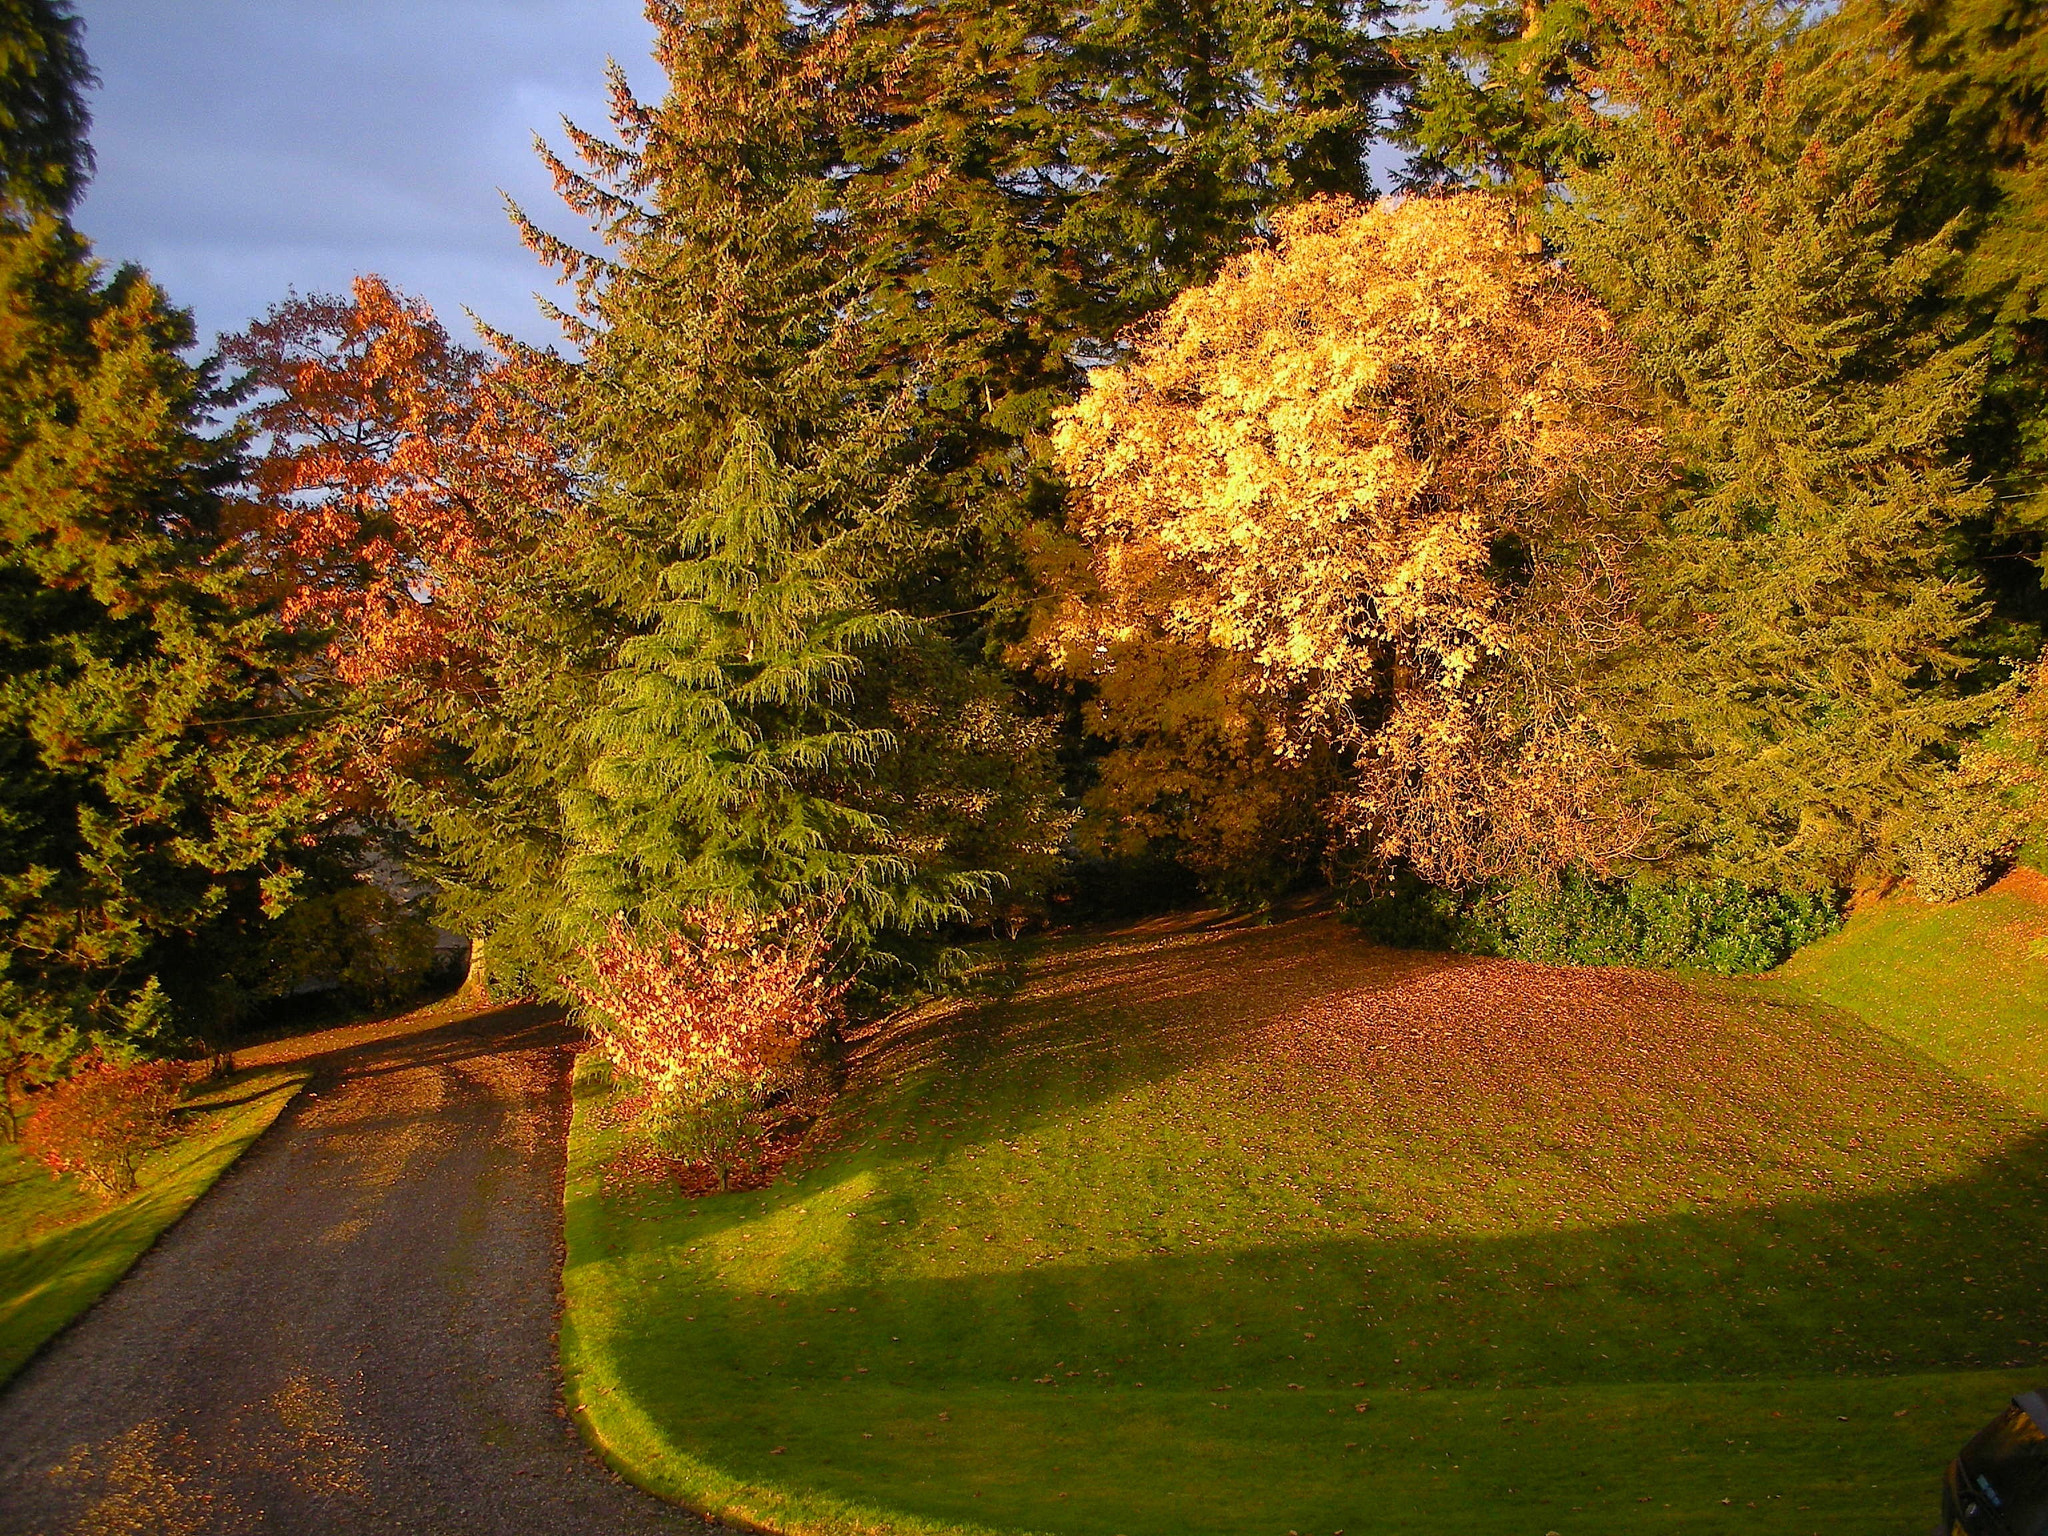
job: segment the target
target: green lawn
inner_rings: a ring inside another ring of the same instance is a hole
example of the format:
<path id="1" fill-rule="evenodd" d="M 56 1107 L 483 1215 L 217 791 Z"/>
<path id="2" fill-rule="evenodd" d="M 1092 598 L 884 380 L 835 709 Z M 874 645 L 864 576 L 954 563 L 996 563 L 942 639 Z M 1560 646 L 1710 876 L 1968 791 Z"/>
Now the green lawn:
<path id="1" fill-rule="evenodd" d="M 1023 992 L 1003 1004 L 933 1006 L 865 1042 L 821 1148 L 773 1189 L 694 1200 L 616 1173 L 595 1076 L 581 1076 L 567 1187 L 565 1366 L 576 1416 L 618 1466 L 655 1491 L 735 1519 L 802 1532 L 1335 1533 L 1837 1532 L 1925 1536 L 1948 1456 L 2012 1391 L 2048 1376 L 2048 1321 L 2030 1254 L 2048 1216 L 2048 1141 L 2039 1115 L 1844 1014 L 1645 977 L 1376 950 L 1318 919 L 1265 927 L 1185 921 L 1046 945 Z"/>
<path id="2" fill-rule="evenodd" d="M 2022 869 L 1990 891 L 1964 902 L 1932 907 L 1909 895 L 1897 896 L 1853 917 L 1841 932 L 1795 956 L 1772 978 L 1807 996 L 1849 1010 L 1949 1066 L 2043 1115 L 2048 1115 L 2048 877 Z"/>
<path id="3" fill-rule="evenodd" d="M 239 1074 L 214 1085 L 180 1112 L 191 1128 L 179 1140 L 147 1157 L 138 1170 L 139 1188 L 132 1197 L 109 1206 L 81 1192 L 70 1179 L 58 1180 L 10 1146 L 0 1146 L 0 1383 L 12 1376 L 49 1339 L 102 1295 L 271 1123 L 308 1076 L 303 1069 L 268 1068 Z"/>

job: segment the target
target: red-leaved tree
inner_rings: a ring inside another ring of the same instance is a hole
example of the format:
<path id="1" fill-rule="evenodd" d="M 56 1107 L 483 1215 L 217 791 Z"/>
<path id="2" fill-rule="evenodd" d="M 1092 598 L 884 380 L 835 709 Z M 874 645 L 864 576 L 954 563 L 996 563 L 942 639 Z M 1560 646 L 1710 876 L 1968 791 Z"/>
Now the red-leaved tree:
<path id="1" fill-rule="evenodd" d="M 370 810 L 410 797 L 415 825 L 446 805 L 437 788 L 469 759 L 489 729 L 503 665 L 502 619 L 534 527 L 566 504 L 569 474 L 553 414 L 559 359 L 494 337 L 495 352 L 457 344 L 426 304 L 369 275 L 357 279 L 349 296 L 292 296 L 222 347 L 223 362 L 238 375 L 253 444 L 247 537 L 280 589 L 284 620 L 322 639 L 328 665 L 351 704 L 334 735 L 345 766 L 331 789 L 344 801 Z M 485 978 L 479 928 L 472 930 L 471 982 L 480 992 Z"/>
<path id="2" fill-rule="evenodd" d="M 832 978 L 823 926 L 794 913 L 772 921 L 716 907 L 700 913 L 686 933 L 636 928 L 619 919 L 584 953 L 590 977 L 574 985 L 586 1018 L 616 1068 L 655 1097 L 700 1097 L 736 1085 L 760 1097 L 784 1086 L 798 1072 L 808 1044 L 826 1035 L 839 1018 L 847 983 Z"/>
<path id="3" fill-rule="evenodd" d="M 136 1158 L 172 1137 L 172 1113 L 193 1073 L 189 1063 L 158 1061 L 120 1066 L 93 1055 L 84 1061 L 67 1079 L 37 1094 L 22 1135 L 23 1149 L 57 1176 L 74 1175 L 90 1192 L 108 1200 L 122 1198 L 136 1188 Z"/>
<path id="4" fill-rule="evenodd" d="M 350 296 L 292 296 L 221 347 L 223 361 L 238 372 L 249 403 L 243 418 L 255 435 L 253 534 L 286 586 L 285 617 L 329 634 L 333 665 L 345 683 L 381 691 L 397 704 L 452 689 L 471 693 L 483 687 L 499 577 L 517 546 L 522 515 L 557 502 L 567 480 L 537 385 L 551 360 L 513 347 L 494 354 L 455 343 L 429 307 L 373 275 L 356 279 Z"/>

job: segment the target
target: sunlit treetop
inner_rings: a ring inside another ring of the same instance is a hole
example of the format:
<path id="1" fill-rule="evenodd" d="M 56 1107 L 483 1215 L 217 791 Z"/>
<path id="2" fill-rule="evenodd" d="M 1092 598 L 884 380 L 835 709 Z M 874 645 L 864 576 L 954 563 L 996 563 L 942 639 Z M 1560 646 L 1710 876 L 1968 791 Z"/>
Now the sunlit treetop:
<path id="1" fill-rule="evenodd" d="M 1078 529 L 1091 548 L 1093 589 L 1066 599 L 1042 624 L 1042 645 L 1064 670 L 1083 677 L 1133 665 L 1155 639 L 1241 657 L 1249 690 L 1291 751 L 1334 742 L 1348 755 L 1354 782 L 1335 814 L 1350 836 L 1454 884 L 1565 862 L 1600 863 L 1627 847 L 1632 817 L 1612 803 L 1605 738 L 1574 707 L 1573 667 L 1617 643 L 1629 622 L 1625 558 L 1664 460 L 1633 377 L 1629 348 L 1601 310 L 1554 265 L 1525 255 L 1527 239 L 1506 199 L 1474 195 L 1375 207 L 1325 200 L 1276 217 L 1277 239 L 1242 256 L 1136 336 L 1130 364 L 1100 371 L 1055 437 L 1061 467 L 1082 493 Z"/>

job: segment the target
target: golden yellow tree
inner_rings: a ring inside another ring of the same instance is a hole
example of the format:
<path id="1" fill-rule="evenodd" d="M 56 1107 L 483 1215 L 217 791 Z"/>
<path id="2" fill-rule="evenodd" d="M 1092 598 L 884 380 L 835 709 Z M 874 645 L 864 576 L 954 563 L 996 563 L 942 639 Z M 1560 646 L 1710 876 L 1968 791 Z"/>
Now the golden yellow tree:
<path id="1" fill-rule="evenodd" d="M 1326 199 L 1277 216 L 1274 235 L 1131 337 L 1128 361 L 1099 371 L 1054 434 L 1059 466 L 1078 492 L 1074 531 L 1086 548 L 1085 573 L 1049 598 L 1036 637 L 1044 655 L 1071 676 L 1095 680 L 1099 728 L 1142 753 L 1143 711 L 1114 704 L 1161 647 L 1213 657 L 1283 757 L 1335 750 L 1345 782 L 1325 808 L 1339 839 L 1452 886 L 1571 864 L 1600 868 L 1633 845 L 1639 819 L 1618 800 L 1614 752 L 1582 704 L 1585 670 L 1624 638 L 1629 622 L 1628 557 L 1666 460 L 1634 380 L 1629 348 L 1599 307 L 1556 265 L 1532 255 L 1509 205 L 1479 194 L 1376 206 Z"/>

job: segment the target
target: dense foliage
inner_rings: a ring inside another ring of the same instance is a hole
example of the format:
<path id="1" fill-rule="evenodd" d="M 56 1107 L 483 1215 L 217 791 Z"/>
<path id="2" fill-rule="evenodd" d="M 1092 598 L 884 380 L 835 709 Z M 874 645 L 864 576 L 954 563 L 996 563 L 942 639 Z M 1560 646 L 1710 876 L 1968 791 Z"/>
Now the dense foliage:
<path id="1" fill-rule="evenodd" d="M 1457 186 L 1497 180 L 1552 191 L 1550 231 L 1566 261 L 1631 329 L 1687 476 L 1661 537 L 1648 543 L 1647 632 L 1622 685 L 1618 719 L 1638 722 L 1639 790 L 1662 805 L 1663 856 L 1764 882 L 1846 883 L 1902 870 L 1947 897 L 1972 889 L 2008 855 L 2019 835 L 1977 747 L 2012 697 L 1998 685 L 2039 652 L 2044 599 L 2040 513 L 2041 290 L 2039 145 L 2044 97 L 2044 10 L 2034 3 L 1860 3 L 1808 7 L 1716 0 L 1653 7 L 1610 0 L 1464 5 L 1414 45 L 1420 72 L 1401 125 L 1418 179 Z"/>
<path id="2" fill-rule="evenodd" d="M 1851 10 L 1848 20 L 1896 28 L 1914 70 L 1911 83 L 1926 96 L 1937 149 L 1922 162 L 1911 210 L 1923 226 L 1956 218 L 1964 260 L 1948 298 L 1987 337 L 1987 386 L 1963 439 L 1973 469 L 1995 492 L 1982 513 L 1963 530 L 1970 566 L 1993 606 L 1993 621 L 1979 648 L 1996 656 L 2023 657 L 2039 649 L 2048 619 L 2048 421 L 2048 264 L 2040 255 L 2048 243 L 2048 8 L 2038 0 L 1915 0 L 1874 13 Z"/>
<path id="3" fill-rule="evenodd" d="M 1014 639 L 1030 596 L 1024 561 L 1034 533 L 1059 523 L 1063 495 L 1044 453 L 1055 413 L 1077 392 L 1085 366 L 1115 356 L 1121 332 L 1189 285 L 1204 281 L 1281 206 L 1323 194 L 1370 196 L 1368 163 L 1382 97 L 1401 73 L 1380 30 L 1396 8 L 1382 0 L 1227 0 L 1195 6 L 1139 0 L 1068 9 L 1032 0 L 835 0 L 813 11 L 808 66 L 845 108 L 829 139 L 829 199 L 853 236 L 847 251 L 866 308 L 864 366 L 879 383 L 905 387 L 903 427 L 925 470 L 907 511 L 937 538 L 904 572 L 893 598 L 966 642 Z"/>
<path id="4" fill-rule="evenodd" d="M 335 761 L 327 792 L 385 847 L 408 853 L 435 890 L 438 918 L 471 938 L 471 983 L 488 994 L 485 931 L 499 929 L 498 964 L 517 981 L 543 918 L 528 902 L 507 922 L 503 893 L 535 885 L 555 844 L 556 815 L 534 793 L 555 766 L 507 753 L 519 724 L 507 714 L 504 684 L 547 687 L 534 652 L 555 636 L 515 626 L 538 526 L 564 505 L 571 471 L 547 399 L 553 360 L 501 347 L 495 353 L 456 344 L 429 308 L 376 278 L 358 279 L 350 296 L 293 296 L 219 348 L 254 440 L 243 519 L 251 556 L 278 594 L 281 619 L 316 649 L 315 673 L 339 685 L 346 705 L 326 722 Z M 343 906 L 375 900 L 360 888 L 336 893 Z M 308 953 L 291 931 L 280 937 L 297 961 Z M 389 947 L 366 937 L 365 954 Z"/>
<path id="5" fill-rule="evenodd" d="M 1274 244 L 1235 260 L 1215 282 L 1181 297 L 1136 339 L 1130 363 L 1099 371 L 1056 435 L 1060 462 L 1082 495 L 1074 530 L 1088 546 L 1088 582 L 1067 589 L 1044 623 L 1041 644 L 1060 667 L 1095 684 L 1095 728 L 1114 739 L 1146 730 L 1119 717 L 1131 696 L 1160 674 L 1149 652 L 1179 653 L 1191 673 L 1232 673 L 1219 704 L 1255 717 L 1280 758 L 1328 749 L 1342 766 L 1326 811 L 1336 842 L 1452 885 L 1574 864 L 1601 865 L 1629 851 L 1638 832 L 1616 792 L 1617 760 L 1580 701 L 1578 676 L 1622 634 L 1630 597 L 1624 569 L 1643 522 L 1642 500 L 1663 478 L 1662 449 L 1633 383 L 1629 350 L 1606 317 L 1554 266 L 1529 260 L 1505 203 L 1470 197 L 1371 210 L 1332 201 L 1278 216 Z M 1127 773 L 1119 791 L 1144 792 Z"/>
<path id="6" fill-rule="evenodd" d="M 1462 893 L 1429 887 L 1410 877 L 1373 893 L 1359 892 L 1345 910 L 1363 933 L 1395 947 L 1451 950 L 1482 955 L 1507 956 L 1547 964 L 1687 968 L 1731 976 L 1769 970 L 1841 925 L 1840 903 L 1831 895 L 1760 890 L 1732 880 L 1594 879 L 1573 872 L 1552 881 L 1531 881 Z"/>
<path id="7" fill-rule="evenodd" d="M 712 1011 L 723 938 L 828 914 L 801 949 L 804 982 L 859 1007 L 945 974 L 964 935 L 1201 888 L 1249 902 L 1315 877 L 1346 886 L 1377 929 L 1555 959 L 1755 969 L 1825 928 L 1846 889 L 1906 877 L 1943 900 L 1978 888 L 2041 831 L 2047 340 L 2042 257 L 2048 13 L 2038 0 L 1468 0 L 1431 19 L 1371 0 L 1100 5 L 653 0 L 659 99 L 612 75 L 611 124 L 543 153 L 588 242 L 519 227 L 572 293 L 561 350 L 458 342 L 423 304 L 368 276 L 344 296 L 293 297 L 196 365 L 188 323 L 140 272 L 103 270 L 67 219 L 89 169 L 80 27 L 61 0 L 0 0 L 0 1070 L 12 1102 L 94 1045 L 117 1057 L 230 1025 L 251 997 L 327 985 L 393 997 L 425 964 L 416 890 L 507 988 L 574 1001 L 622 1042 L 645 1021 L 604 991 L 643 961 Z M 757 1073 L 683 1079 L 620 1064 L 660 1099 L 675 1148 L 728 1141 L 779 1090 Z M 1369 156 L 1388 135 L 1407 150 L 1401 202 L 1375 205 Z"/>
<path id="8" fill-rule="evenodd" d="M 456 344 L 426 306 L 369 277 L 358 279 L 350 296 L 293 296 L 219 348 L 244 403 L 241 419 L 260 444 L 250 470 L 252 535 L 282 589 L 281 618 L 323 640 L 336 677 L 377 699 L 379 718 L 421 711 L 435 695 L 476 690 L 490 641 L 495 567 L 514 552 L 508 537 L 514 508 L 551 503 L 563 476 L 551 440 L 522 409 L 506 365 L 480 350 Z"/>
<path id="9" fill-rule="evenodd" d="M 707 908 L 687 931 L 670 931 L 615 918 L 607 933 L 584 951 L 585 979 L 575 983 L 575 995 L 612 1071 L 625 1089 L 616 1106 L 662 1153 L 716 1168 L 721 1182 L 765 1140 L 767 1107 L 815 1100 L 826 1078 L 824 1058 L 843 1013 L 848 980 L 834 976 L 835 960 L 820 915 L 799 911 L 764 919 L 725 908 Z"/>

